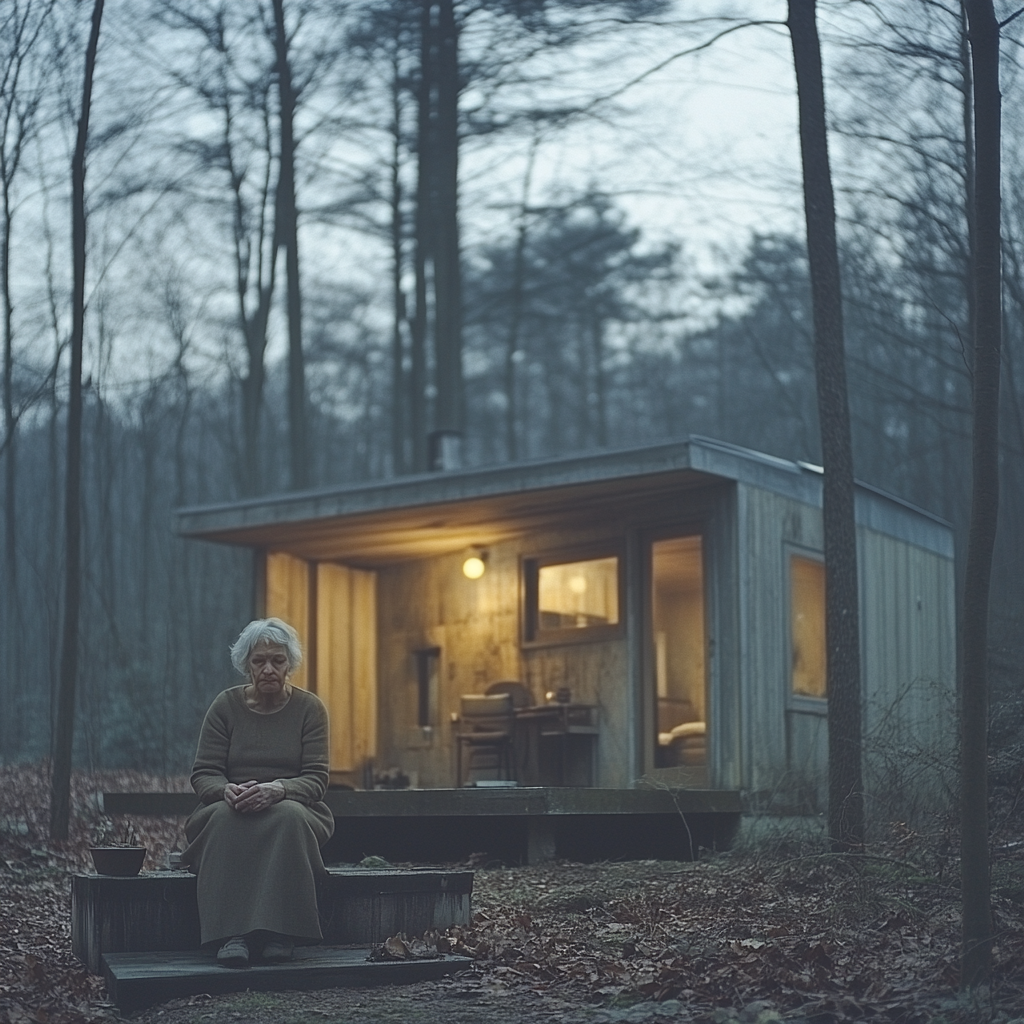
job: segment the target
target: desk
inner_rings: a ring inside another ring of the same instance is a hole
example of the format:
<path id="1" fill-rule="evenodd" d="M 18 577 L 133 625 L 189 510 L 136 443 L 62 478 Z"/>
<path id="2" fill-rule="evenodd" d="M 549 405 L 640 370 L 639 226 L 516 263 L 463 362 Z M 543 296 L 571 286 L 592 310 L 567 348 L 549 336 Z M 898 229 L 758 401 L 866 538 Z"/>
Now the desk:
<path id="1" fill-rule="evenodd" d="M 518 779 L 523 785 L 593 787 L 596 775 L 596 748 L 599 729 L 596 723 L 597 705 L 576 703 L 548 703 L 515 710 Z"/>

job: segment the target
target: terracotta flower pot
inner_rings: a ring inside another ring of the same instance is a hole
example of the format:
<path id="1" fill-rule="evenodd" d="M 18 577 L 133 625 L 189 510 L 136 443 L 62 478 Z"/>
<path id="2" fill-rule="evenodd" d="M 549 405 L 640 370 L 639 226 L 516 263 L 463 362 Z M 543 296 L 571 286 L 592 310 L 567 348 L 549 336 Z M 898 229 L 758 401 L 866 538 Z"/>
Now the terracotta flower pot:
<path id="1" fill-rule="evenodd" d="M 130 847 L 92 847 L 90 851 L 96 871 L 100 874 L 115 876 L 134 876 L 139 874 L 146 855 L 146 848 Z"/>

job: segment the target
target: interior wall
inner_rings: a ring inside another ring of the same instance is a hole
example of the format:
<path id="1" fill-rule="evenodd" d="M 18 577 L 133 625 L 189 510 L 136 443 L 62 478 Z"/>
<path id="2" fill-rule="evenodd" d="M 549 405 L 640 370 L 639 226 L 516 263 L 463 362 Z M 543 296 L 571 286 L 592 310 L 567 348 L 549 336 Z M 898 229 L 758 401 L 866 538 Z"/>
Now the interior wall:
<path id="1" fill-rule="evenodd" d="M 621 535 L 593 532 L 549 533 L 494 545 L 487 550 L 487 570 L 479 580 L 468 580 L 461 571 L 468 551 L 381 568 L 378 572 L 378 645 L 380 740 L 377 769 L 399 768 L 422 788 L 453 786 L 455 779 L 455 721 L 461 694 L 483 693 L 492 682 L 515 679 L 526 684 L 535 703 L 543 703 L 546 693 L 568 685 L 574 701 L 598 706 L 597 786 L 624 787 L 631 785 L 628 768 L 629 690 L 625 639 L 567 643 L 523 649 L 521 617 L 521 557 L 598 541 L 620 539 Z M 439 647 L 435 721 L 426 729 L 417 724 L 418 692 L 415 651 Z"/>
<path id="2" fill-rule="evenodd" d="M 518 653 L 518 550 L 508 543 L 489 548 L 485 573 L 479 580 L 467 580 L 461 569 L 468 552 L 408 562 L 378 570 L 378 649 L 380 744 L 377 762 L 379 772 L 398 767 L 415 783 L 424 788 L 453 786 L 455 772 L 454 721 L 461 693 L 480 693 L 493 681 L 522 678 Z M 431 710 L 434 720 L 424 728 L 417 723 L 419 703 L 416 651 L 439 648 L 435 699 Z"/>

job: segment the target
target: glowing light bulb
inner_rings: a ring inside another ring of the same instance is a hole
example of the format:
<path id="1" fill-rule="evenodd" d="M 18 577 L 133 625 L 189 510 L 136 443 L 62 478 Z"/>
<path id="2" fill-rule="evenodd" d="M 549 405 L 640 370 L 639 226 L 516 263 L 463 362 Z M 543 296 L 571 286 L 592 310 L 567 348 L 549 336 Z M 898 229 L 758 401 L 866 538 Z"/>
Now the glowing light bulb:
<path id="1" fill-rule="evenodd" d="M 482 577 L 485 571 L 485 561 L 480 557 L 476 555 L 468 557 L 463 564 L 463 572 L 466 577 L 472 580 L 478 579 Z"/>

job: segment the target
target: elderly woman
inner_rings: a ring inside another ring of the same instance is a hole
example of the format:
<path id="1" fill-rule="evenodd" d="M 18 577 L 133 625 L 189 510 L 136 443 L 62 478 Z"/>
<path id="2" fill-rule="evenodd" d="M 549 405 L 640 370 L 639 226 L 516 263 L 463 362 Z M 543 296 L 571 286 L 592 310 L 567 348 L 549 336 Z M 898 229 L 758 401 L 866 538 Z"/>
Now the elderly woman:
<path id="1" fill-rule="evenodd" d="M 292 686 L 288 680 L 303 658 L 296 630 L 278 618 L 249 622 L 231 649 L 232 664 L 248 681 L 219 693 L 209 708 L 202 726 L 191 782 L 202 803 L 185 824 L 189 845 L 181 860 L 196 872 L 202 944 L 218 944 L 217 962 L 227 967 L 244 967 L 259 954 L 264 961 L 289 959 L 295 943 L 321 940 L 316 898 L 316 877 L 325 870 L 319 849 L 333 833 L 334 817 L 322 800 L 328 783 L 328 715 L 317 696 Z"/>

